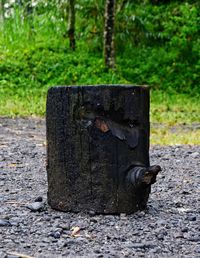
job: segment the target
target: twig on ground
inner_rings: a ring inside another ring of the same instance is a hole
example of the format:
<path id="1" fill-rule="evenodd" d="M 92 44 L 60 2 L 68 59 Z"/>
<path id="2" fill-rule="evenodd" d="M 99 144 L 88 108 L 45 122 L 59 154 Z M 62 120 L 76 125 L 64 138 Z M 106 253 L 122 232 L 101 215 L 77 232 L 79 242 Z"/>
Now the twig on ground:
<path id="1" fill-rule="evenodd" d="M 34 258 L 34 257 L 27 255 L 15 252 L 7 252 L 8 255 L 11 255 L 22 258 Z"/>

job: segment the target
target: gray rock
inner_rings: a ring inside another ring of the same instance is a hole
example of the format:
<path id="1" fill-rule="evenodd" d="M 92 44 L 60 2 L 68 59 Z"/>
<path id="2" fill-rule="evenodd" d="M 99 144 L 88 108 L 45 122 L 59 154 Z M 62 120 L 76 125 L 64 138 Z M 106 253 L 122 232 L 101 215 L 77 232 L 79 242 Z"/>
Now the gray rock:
<path id="1" fill-rule="evenodd" d="M 188 232 L 188 228 L 187 227 L 183 227 L 181 230 L 183 233 Z"/>
<path id="2" fill-rule="evenodd" d="M 70 230 L 70 223 L 62 223 L 58 225 L 58 228 L 60 228 L 64 230 Z"/>
<path id="3" fill-rule="evenodd" d="M 52 232 L 50 235 L 53 237 L 57 239 L 60 238 L 61 234 L 61 232 L 57 231 L 56 232 Z"/>
<path id="4" fill-rule="evenodd" d="M 42 202 L 43 201 L 43 197 L 40 196 L 38 197 L 33 201 L 36 202 Z"/>
<path id="5" fill-rule="evenodd" d="M 187 240 L 191 241 L 192 242 L 200 242 L 200 236 L 190 236 L 186 238 L 188 239 Z"/>
<path id="6" fill-rule="evenodd" d="M 162 241 L 163 240 L 164 240 L 165 235 L 161 233 L 157 235 L 157 239 Z"/>
<path id="7" fill-rule="evenodd" d="M 0 187 L 4 186 L 5 184 L 5 182 L 4 181 L 0 181 Z"/>
<path id="8" fill-rule="evenodd" d="M 174 235 L 175 238 L 184 238 L 184 236 L 182 232 L 176 232 Z"/>
<path id="9" fill-rule="evenodd" d="M 131 248 L 140 249 L 142 249 L 146 248 L 146 244 L 142 243 L 132 243 L 134 244 L 130 245 Z"/>
<path id="10" fill-rule="evenodd" d="M 187 220 L 192 221 L 196 221 L 196 215 L 189 215 L 188 217 L 187 215 Z"/>
<path id="11" fill-rule="evenodd" d="M 20 256 L 16 255 L 6 255 L 6 258 L 20 258 Z"/>
<path id="12" fill-rule="evenodd" d="M 164 220 L 162 219 L 158 219 L 160 220 L 157 220 L 156 224 L 159 226 L 164 226 L 168 223 Z"/>
<path id="13" fill-rule="evenodd" d="M 39 212 L 43 211 L 45 207 L 45 203 L 41 202 L 33 202 L 35 203 L 31 203 L 26 206 L 27 208 L 34 212 L 38 211 Z"/>
<path id="14" fill-rule="evenodd" d="M 198 152 L 194 152 L 190 154 L 190 157 L 195 158 L 193 159 L 200 157 L 200 153 Z"/>
<path id="15" fill-rule="evenodd" d="M 11 224 L 9 220 L 5 219 L 0 219 L 0 227 L 9 226 L 11 226 Z"/>

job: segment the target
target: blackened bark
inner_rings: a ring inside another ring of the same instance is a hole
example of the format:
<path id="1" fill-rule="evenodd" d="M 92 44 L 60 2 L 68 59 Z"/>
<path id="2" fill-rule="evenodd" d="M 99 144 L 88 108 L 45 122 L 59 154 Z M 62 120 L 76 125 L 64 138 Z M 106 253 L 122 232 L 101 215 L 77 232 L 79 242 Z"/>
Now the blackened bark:
<path id="1" fill-rule="evenodd" d="M 75 50 L 76 46 L 75 37 L 75 0 L 69 0 L 69 10 L 68 27 L 68 35 L 70 44 L 70 48 L 73 50 Z"/>
<path id="2" fill-rule="evenodd" d="M 146 207 L 147 202 L 150 190 L 150 185 L 155 182 L 156 176 L 160 169 L 159 166 L 149 166 L 149 90 L 145 87 L 119 85 L 111 86 L 102 85 L 100 86 L 82 86 L 54 87 L 49 90 L 47 102 L 47 145 L 48 201 L 52 208 L 67 211 L 79 212 L 82 211 L 93 211 L 96 213 L 109 213 L 113 214 L 122 213 L 131 213 Z"/>
<path id="3" fill-rule="evenodd" d="M 106 0 L 105 7 L 105 17 L 104 36 L 104 59 L 106 67 L 113 69 L 115 68 L 115 58 L 114 39 L 114 32 L 115 14 L 115 0 Z"/>

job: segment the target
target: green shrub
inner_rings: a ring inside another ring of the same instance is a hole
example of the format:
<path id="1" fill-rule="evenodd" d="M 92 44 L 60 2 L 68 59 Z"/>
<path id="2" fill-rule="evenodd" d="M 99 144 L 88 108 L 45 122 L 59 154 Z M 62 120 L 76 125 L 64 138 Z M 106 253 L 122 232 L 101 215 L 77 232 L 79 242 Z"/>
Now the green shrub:
<path id="1" fill-rule="evenodd" d="M 24 7 L 15 6 L 12 16 L 0 21 L 0 65 L 0 89 L 2 108 L 1 114 L 8 112 L 10 104 L 5 108 L 7 102 L 18 103 L 27 99 L 22 106 L 31 110 L 31 106 L 37 106 L 39 114 L 44 113 L 44 104 L 46 92 L 49 87 L 54 85 L 81 84 L 121 83 L 134 84 L 150 84 L 153 90 L 164 92 L 169 95 L 182 94 L 187 94 L 188 98 L 195 95 L 198 100 L 200 93 L 199 87 L 200 75 L 200 19 L 199 15 L 200 11 L 199 1 L 171 1 L 153 4 L 150 0 L 138 1 L 117 1 L 115 46 L 116 50 L 116 61 L 117 65 L 115 71 L 107 71 L 104 66 L 103 55 L 103 31 L 104 1 L 90 0 L 77 0 L 77 21 L 76 32 L 77 48 L 76 52 L 70 51 L 67 36 L 67 5 L 65 1 L 48 1 L 47 7 L 42 0 L 29 16 L 24 16 L 25 11 Z M 19 112 L 14 107 L 14 113 Z M 40 102 L 42 108 L 38 106 Z"/>

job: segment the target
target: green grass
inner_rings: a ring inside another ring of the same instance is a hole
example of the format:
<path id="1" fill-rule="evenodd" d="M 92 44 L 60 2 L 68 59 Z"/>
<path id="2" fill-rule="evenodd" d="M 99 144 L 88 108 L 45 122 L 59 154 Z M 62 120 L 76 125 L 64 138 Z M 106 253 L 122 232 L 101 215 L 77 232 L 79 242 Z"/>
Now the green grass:
<path id="1" fill-rule="evenodd" d="M 198 97 L 192 97 L 185 94 L 172 93 L 160 91 L 152 91 L 151 98 L 151 122 L 156 123 L 162 123 L 167 125 L 168 126 L 173 126 L 177 124 L 186 124 L 199 123 L 200 121 L 200 102 Z"/>
<path id="2" fill-rule="evenodd" d="M 200 129 L 185 129 L 185 128 L 181 126 L 176 128 L 177 127 L 168 126 L 167 125 L 160 127 L 156 127 L 152 126 L 151 129 L 150 139 L 151 145 L 156 145 L 154 144 L 161 145 L 178 145 L 182 144 L 195 145 L 200 145 Z"/>
<path id="3" fill-rule="evenodd" d="M 184 144 L 200 144 L 200 129 L 195 129 L 195 124 L 200 124 L 200 103 L 198 97 L 190 97 L 186 94 L 179 94 L 160 92 L 153 91 L 151 95 L 151 120 L 152 124 L 151 129 L 151 135 L 150 140 L 151 144 L 169 145 Z"/>
<path id="4" fill-rule="evenodd" d="M 1 60 L 0 67 L 0 96 L 0 115 L 12 117 L 19 116 L 27 117 L 34 116 L 45 117 L 45 105 L 48 88 L 55 85 L 68 85 L 72 84 L 79 85 L 112 83 L 111 84 L 127 83 L 136 84 L 132 81 L 124 78 L 121 69 L 118 65 L 116 72 L 107 72 L 104 67 L 102 57 L 97 54 L 90 56 L 90 52 L 82 49 L 80 45 L 76 53 L 67 52 L 63 42 L 59 47 L 57 45 L 45 46 L 42 44 L 31 45 L 28 47 L 18 47 L 18 49 L 0 49 L 0 55 Z M 165 127 L 152 127 L 151 132 L 151 144 L 200 144 L 200 130 L 189 131 L 189 132 L 179 129 L 174 132 L 170 129 L 175 125 L 186 124 L 199 123 L 200 119 L 200 104 L 198 95 L 192 96 L 188 94 L 178 93 L 171 90 L 158 90 L 153 87 L 151 90 L 151 109 L 150 116 L 152 124 L 156 123 L 163 124 Z"/>
<path id="5" fill-rule="evenodd" d="M 179 124 L 184 124 L 199 123 L 200 119 L 200 103 L 197 98 L 192 98 L 185 95 L 172 95 L 158 91 L 151 91 L 151 106 L 150 115 L 152 123 L 162 123 L 168 126 L 173 126 Z M 48 86 L 45 87 L 32 90 L 33 89 L 25 90 L 18 90 L 14 92 L 1 94 L 0 103 L 0 116 L 37 116 L 41 117 L 45 115 L 45 108 L 46 98 Z"/>
<path id="6" fill-rule="evenodd" d="M 166 93 L 155 91 L 151 91 L 151 107 L 150 118 L 152 123 L 151 130 L 151 139 L 150 137 L 151 144 L 169 145 L 180 144 L 200 144 L 200 129 L 189 130 L 185 130 L 184 127 L 186 125 L 190 125 L 194 123 L 199 123 L 200 119 L 200 105 L 198 99 L 194 98 L 190 98 L 186 95 L 170 95 Z M 27 91 L 22 94 L 13 94 L 9 96 L 4 95 L 0 100 L 0 115 L 3 116 L 14 117 L 18 116 L 25 117 L 45 117 L 45 107 L 46 99 L 47 87 L 42 89 L 38 89 L 34 91 Z M 176 128 L 177 124 L 180 127 Z"/>
<path id="7" fill-rule="evenodd" d="M 152 39 L 148 40 L 144 34 L 137 28 L 136 32 L 140 37 L 141 44 L 132 44 L 128 32 L 123 32 L 122 23 L 118 23 L 121 32 L 116 37 L 116 58 L 117 65 L 115 71 L 107 71 L 104 66 L 102 52 L 101 36 L 95 37 L 90 34 L 88 26 L 81 37 L 82 30 L 81 23 L 84 18 L 80 16 L 77 26 L 77 52 L 70 51 L 68 39 L 66 37 L 66 24 L 60 18 L 57 8 L 34 16 L 32 21 L 21 18 L 21 11 L 16 9 L 14 18 L 6 20 L 5 25 L 0 24 L 0 115 L 12 117 L 19 116 L 27 117 L 34 116 L 45 117 L 45 105 L 48 88 L 57 85 L 127 84 L 142 85 L 151 85 L 151 106 L 150 117 L 152 124 L 162 124 L 161 128 L 154 125 L 151 130 L 151 144 L 200 144 L 200 134 L 199 129 L 186 131 L 180 127 L 176 130 L 171 130 L 178 125 L 189 125 L 200 122 L 200 108 L 199 73 L 200 69 L 199 56 L 199 40 L 197 36 L 196 13 L 195 8 L 192 22 L 188 19 L 184 27 L 182 21 L 186 21 L 184 14 L 190 16 L 191 6 L 184 4 L 180 7 L 175 4 L 169 5 L 167 9 L 163 6 L 146 5 L 146 9 L 138 5 L 135 12 L 146 25 L 146 28 L 156 36 L 162 35 L 163 39 L 158 37 L 151 44 Z M 158 21 L 163 24 L 159 35 Z M 181 19 L 181 23 L 177 25 L 174 18 Z M 171 15 L 172 10 L 177 11 L 177 16 Z M 84 24 L 90 24 L 91 20 L 86 19 Z M 124 11 L 132 13 L 132 8 Z M 191 40 L 183 44 L 187 38 Z M 135 31 L 131 31 L 132 38 Z M 160 13 L 165 17 L 164 21 Z M 130 28 L 135 24 L 129 24 Z M 177 8 L 182 8 L 180 12 Z M 122 14 L 122 22 L 124 18 Z"/>

